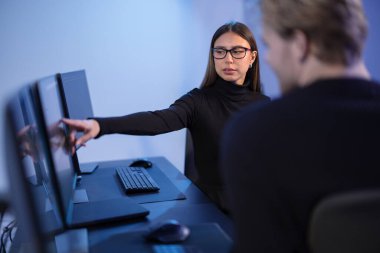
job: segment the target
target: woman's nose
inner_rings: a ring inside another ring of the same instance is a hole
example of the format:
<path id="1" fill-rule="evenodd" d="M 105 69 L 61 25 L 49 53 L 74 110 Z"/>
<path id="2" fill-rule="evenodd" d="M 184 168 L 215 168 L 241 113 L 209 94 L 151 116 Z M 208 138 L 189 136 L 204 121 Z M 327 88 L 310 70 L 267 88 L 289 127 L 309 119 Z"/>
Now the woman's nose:
<path id="1" fill-rule="evenodd" d="M 233 62 L 233 58 L 231 54 L 231 52 L 227 52 L 225 59 L 226 62 Z"/>

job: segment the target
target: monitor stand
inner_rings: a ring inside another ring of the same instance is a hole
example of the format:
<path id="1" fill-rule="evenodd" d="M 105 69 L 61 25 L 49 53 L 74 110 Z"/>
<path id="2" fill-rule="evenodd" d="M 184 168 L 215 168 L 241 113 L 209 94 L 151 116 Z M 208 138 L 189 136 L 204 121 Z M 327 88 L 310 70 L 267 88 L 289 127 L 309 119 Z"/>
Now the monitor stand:
<path id="1" fill-rule="evenodd" d="M 90 174 L 94 172 L 98 167 L 99 166 L 98 163 L 94 162 L 92 163 L 90 163 L 80 164 L 80 173 L 83 174 Z"/>
<path id="2" fill-rule="evenodd" d="M 88 196 L 86 190 L 84 189 L 77 189 L 74 191 L 73 202 L 75 204 L 89 202 Z"/>
<path id="3" fill-rule="evenodd" d="M 89 251 L 88 231 L 84 228 L 80 229 L 76 229 L 68 230 L 63 233 L 56 236 L 55 237 L 56 252 L 59 253 L 69 253 L 73 252 L 80 253 L 88 253 Z"/>

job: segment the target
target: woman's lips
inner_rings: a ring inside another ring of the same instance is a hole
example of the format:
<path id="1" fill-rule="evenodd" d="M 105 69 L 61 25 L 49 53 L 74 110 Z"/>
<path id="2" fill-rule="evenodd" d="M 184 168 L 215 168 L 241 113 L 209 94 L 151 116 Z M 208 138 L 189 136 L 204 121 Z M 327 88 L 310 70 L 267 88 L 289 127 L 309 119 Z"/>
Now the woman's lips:
<path id="1" fill-rule="evenodd" d="M 237 71 L 231 68 L 224 68 L 223 71 L 226 75 L 232 75 Z"/>

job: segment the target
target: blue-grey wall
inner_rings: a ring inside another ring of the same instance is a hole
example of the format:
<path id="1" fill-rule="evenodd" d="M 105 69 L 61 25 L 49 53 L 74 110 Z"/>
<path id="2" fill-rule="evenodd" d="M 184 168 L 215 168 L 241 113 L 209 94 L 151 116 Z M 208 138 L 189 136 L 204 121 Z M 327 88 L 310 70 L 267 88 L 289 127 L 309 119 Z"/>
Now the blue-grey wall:
<path id="1" fill-rule="evenodd" d="M 380 31 L 379 33 L 380 21 L 379 13 L 380 7 L 380 1 L 364 0 L 363 2 L 366 13 L 368 17 L 369 25 L 369 34 L 366 45 L 364 53 L 364 58 L 372 77 L 378 81 L 380 81 Z"/>

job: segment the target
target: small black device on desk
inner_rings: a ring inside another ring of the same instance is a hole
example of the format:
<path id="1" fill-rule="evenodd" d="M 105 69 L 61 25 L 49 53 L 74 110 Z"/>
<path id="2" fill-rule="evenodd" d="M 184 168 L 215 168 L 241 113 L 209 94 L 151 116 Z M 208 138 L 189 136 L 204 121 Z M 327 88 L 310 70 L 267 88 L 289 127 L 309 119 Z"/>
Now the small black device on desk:
<path id="1" fill-rule="evenodd" d="M 146 239 L 149 240 L 164 243 L 172 243 L 181 242 L 187 239 L 190 234 L 190 229 L 186 226 L 181 224 L 176 220 L 171 219 L 159 223 L 151 227 L 149 231 L 146 235 Z"/>
<path id="2" fill-rule="evenodd" d="M 137 159 L 139 160 L 135 160 L 128 166 L 133 167 L 144 167 L 145 169 L 147 168 L 151 168 L 153 166 L 152 162 L 149 161 L 144 159 Z"/>

